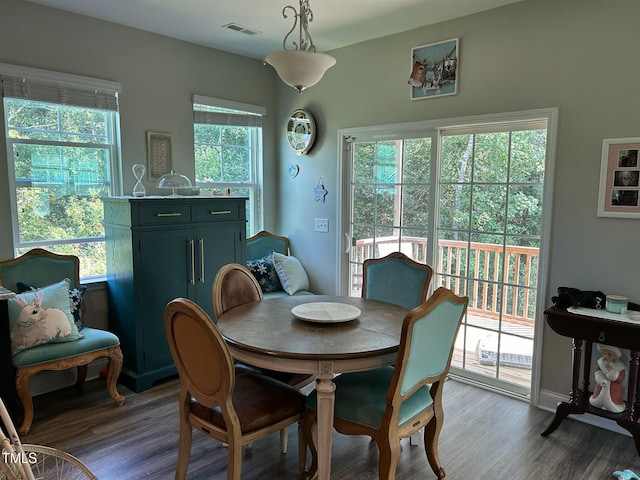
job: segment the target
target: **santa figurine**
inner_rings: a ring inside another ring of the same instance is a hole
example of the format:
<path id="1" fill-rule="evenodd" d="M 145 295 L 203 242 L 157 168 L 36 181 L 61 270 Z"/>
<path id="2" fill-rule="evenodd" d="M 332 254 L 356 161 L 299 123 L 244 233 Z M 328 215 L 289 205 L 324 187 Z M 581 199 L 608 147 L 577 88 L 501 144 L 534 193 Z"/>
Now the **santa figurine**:
<path id="1" fill-rule="evenodd" d="M 597 348 L 601 355 L 596 364 L 594 375 L 596 384 L 592 395 L 589 399 L 589 403 L 594 407 L 603 409 L 613 413 L 622 413 L 625 409 L 625 403 L 623 400 L 623 389 L 622 384 L 626 371 L 626 367 L 620 359 L 622 353 L 619 348 L 613 346 L 597 344 Z"/>

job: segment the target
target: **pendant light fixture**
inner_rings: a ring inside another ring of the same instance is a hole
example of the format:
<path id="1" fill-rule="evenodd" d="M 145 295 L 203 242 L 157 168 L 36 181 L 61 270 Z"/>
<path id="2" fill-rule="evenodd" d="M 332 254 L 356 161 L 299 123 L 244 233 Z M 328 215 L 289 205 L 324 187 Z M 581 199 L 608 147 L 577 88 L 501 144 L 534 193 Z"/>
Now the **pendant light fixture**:
<path id="1" fill-rule="evenodd" d="M 300 94 L 305 89 L 318 83 L 326 71 L 336 63 L 335 58 L 327 54 L 317 52 L 309 32 L 309 24 L 313 19 L 313 14 L 309 6 L 309 0 L 299 0 L 299 13 L 294 7 L 289 5 L 283 8 L 282 15 L 287 18 L 287 10 L 291 9 L 294 13 L 294 25 L 283 39 L 283 51 L 270 53 L 265 58 L 264 62 L 274 68 L 283 82 L 298 90 Z M 287 40 L 298 25 L 299 28 L 299 42 L 292 41 L 293 49 L 287 49 Z"/>

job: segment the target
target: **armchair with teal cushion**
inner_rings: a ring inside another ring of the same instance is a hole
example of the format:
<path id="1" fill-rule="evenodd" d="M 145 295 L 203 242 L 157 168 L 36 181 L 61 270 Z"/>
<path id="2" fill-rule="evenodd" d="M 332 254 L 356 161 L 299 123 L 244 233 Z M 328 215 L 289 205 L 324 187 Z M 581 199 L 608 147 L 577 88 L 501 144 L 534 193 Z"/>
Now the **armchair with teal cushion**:
<path id="1" fill-rule="evenodd" d="M 116 383 L 122 367 L 122 355 L 118 337 L 107 331 L 84 326 L 80 332 L 80 338 L 70 341 L 39 344 L 14 352 L 12 359 L 16 372 L 16 388 L 23 411 L 23 420 L 18 430 L 20 434 L 26 434 L 30 430 L 34 415 L 30 387 L 30 379 L 36 373 L 47 370 L 65 370 L 77 366 L 77 385 L 82 385 L 86 379 L 88 363 L 103 356 L 109 359 L 107 378 L 107 390 L 117 405 L 122 405 L 126 398 L 118 393 Z M 72 255 L 60 255 L 38 248 L 31 250 L 18 258 L 0 262 L 0 285 L 17 292 L 19 283 L 38 288 L 46 287 L 64 279 L 69 279 L 71 287 L 78 287 L 80 283 L 79 268 L 79 259 Z M 84 304 L 80 305 L 80 317 L 84 315 Z"/>
<path id="2" fill-rule="evenodd" d="M 400 439 L 409 437 L 424 427 L 424 448 L 430 465 L 439 480 L 447 475 L 439 460 L 438 449 L 439 436 L 443 425 L 442 391 L 449 369 L 456 336 L 467 307 L 468 298 L 457 296 L 445 288 L 438 288 L 428 300 L 408 313 L 403 322 L 399 350 L 396 365 L 369 371 L 343 374 L 336 378 L 334 428 L 340 433 L 350 435 L 367 435 L 374 439 L 379 449 L 379 479 L 394 479 L 400 453 Z M 304 422 L 305 439 L 316 456 L 311 432 L 315 417 L 312 413 Z M 317 400 L 316 393 L 312 392 L 307 399 L 307 408 L 312 412 L 316 410 Z M 312 463 L 310 473 L 315 474 L 317 465 Z"/>
<path id="3" fill-rule="evenodd" d="M 393 252 L 384 257 L 364 260 L 363 268 L 362 298 L 373 299 L 402 306 L 409 309 L 413 309 L 422 303 L 426 298 L 433 272 L 432 268 L 428 265 L 414 261 L 401 252 Z"/>

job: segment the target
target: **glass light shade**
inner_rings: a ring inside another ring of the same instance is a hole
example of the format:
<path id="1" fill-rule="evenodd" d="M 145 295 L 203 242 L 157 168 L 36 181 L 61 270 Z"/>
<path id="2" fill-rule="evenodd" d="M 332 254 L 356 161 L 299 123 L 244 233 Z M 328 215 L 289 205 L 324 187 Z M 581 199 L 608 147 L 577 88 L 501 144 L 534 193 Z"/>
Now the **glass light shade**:
<path id="1" fill-rule="evenodd" d="M 157 183 L 157 187 L 163 189 L 172 189 L 172 196 L 177 196 L 176 189 L 183 188 L 191 188 L 192 184 L 189 178 L 183 175 L 179 174 L 172 170 L 171 173 L 163 175 L 158 179 Z"/>
<path id="2" fill-rule="evenodd" d="M 327 54 L 300 50 L 294 51 L 285 51 L 273 52 L 266 56 L 265 62 L 273 66 L 276 71 L 283 82 L 301 92 L 305 89 L 314 85 L 319 82 L 327 70 L 336 63 L 335 58 Z"/>

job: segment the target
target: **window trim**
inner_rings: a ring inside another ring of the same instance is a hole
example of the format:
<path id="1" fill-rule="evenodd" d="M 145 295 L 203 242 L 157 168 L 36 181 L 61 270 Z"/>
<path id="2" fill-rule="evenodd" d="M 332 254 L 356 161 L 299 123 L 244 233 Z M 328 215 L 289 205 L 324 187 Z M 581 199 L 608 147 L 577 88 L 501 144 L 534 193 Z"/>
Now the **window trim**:
<path id="1" fill-rule="evenodd" d="M 18 249 L 31 247 L 85 243 L 98 243 L 106 241 L 104 237 L 41 240 L 24 243 L 20 241 L 20 232 L 18 227 L 17 198 L 15 172 L 15 166 L 13 160 L 13 145 L 18 143 L 107 149 L 109 154 L 110 195 L 119 195 L 122 191 L 120 123 L 119 119 L 118 96 L 122 89 L 120 83 L 112 81 L 4 63 L 0 63 L 0 90 L 3 132 L 7 157 L 7 171 L 12 231 L 12 249 L 15 255 Z M 46 141 L 31 139 L 16 139 L 8 138 L 8 126 L 5 119 L 3 81 L 15 84 L 16 80 L 21 80 L 27 85 L 33 85 L 39 92 L 31 98 L 27 95 L 7 95 L 7 98 L 21 98 L 28 101 L 48 103 L 54 105 L 99 110 L 107 112 L 107 129 L 109 144 L 103 144 L 66 142 L 56 140 Z M 69 93 L 70 102 L 60 101 L 46 95 L 57 88 L 63 97 Z M 94 98 L 101 99 L 100 105 L 94 105 L 88 100 Z M 107 99 L 106 104 L 101 101 Z"/>

